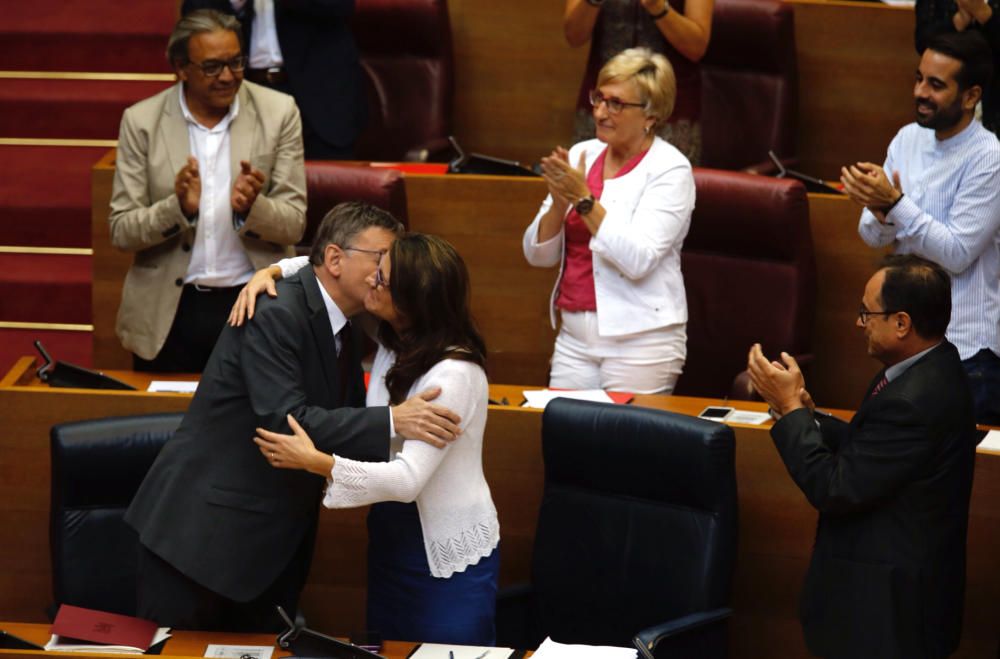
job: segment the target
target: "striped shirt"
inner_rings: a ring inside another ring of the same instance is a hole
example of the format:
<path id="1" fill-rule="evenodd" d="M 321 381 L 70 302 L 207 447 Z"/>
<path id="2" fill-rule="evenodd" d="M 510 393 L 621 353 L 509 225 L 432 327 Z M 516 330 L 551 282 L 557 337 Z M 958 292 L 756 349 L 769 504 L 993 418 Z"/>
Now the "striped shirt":
<path id="1" fill-rule="evenodd" d="M 916 254 L 940 264 L 952 276 L 952 315 L 946 336 L 957 348 L 962 359 L 968 359 L 985 347 L 1000 356 L 1000 174 L 1000 142 L 976 120 L 960 133 L 945 140 L 937 140 L 933 130 L 913 123 L 902 128 L 890 144 L 884 168 L 891 181 L 893 171 L 898 171 L 904 196 L 890 212 L 885 226 L 866 208 L 862 213 L 858 230 L 863 241 L 874 248 L 894 244 L 895 252 Z"/>

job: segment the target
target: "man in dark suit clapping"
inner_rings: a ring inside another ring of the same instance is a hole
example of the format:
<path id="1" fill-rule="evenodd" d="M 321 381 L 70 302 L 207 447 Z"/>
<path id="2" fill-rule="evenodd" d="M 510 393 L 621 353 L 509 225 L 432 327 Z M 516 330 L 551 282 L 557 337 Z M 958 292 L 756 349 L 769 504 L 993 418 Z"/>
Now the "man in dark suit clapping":
<path id="1" fill-rule="evenodd" d="M 866 285 L 857 324 L 865 333 L 869 354 L 884 364 L 850 423 L 816 414 L 795 359 L 782 352 L 782 363 L 768 361 L 757 344 L 751 349 L 748 368 L 755 388 L 780 417 L 770 433 L 791 476 L 820 514 L 813 554 L 801 596 L 800 614 L 807 646 L 815 655 L 833 658 L 901 657 L 916 658 L 946 657 L 959 646 L 964 594 L 968 514 L 977 437 L 970 389 L 956 348 L 944 338 L 951 312 L 950 276 L 937 264 L 910 255 L 889 257 Z"/>
<path id="2" fill-rule="evenodd" d="M 349 318 L 361 312 L 378 262 L 403 227 L 390 214 L 363 203 L 348 203 L 335 206 L 318 228 L 308 267 L 279 283 L 279 297 L 259 299 L 252 323 L 223 329 L 180 427 L 158 455 L 126 514 L 126 521 L 138 532 L 141 545 L 138 566 L 138 616 L 175 628 L 232 631 L 264 631 L 281 626 L 273 605 L 277 603 L 293 614 L 310 565 L 324 479 L 303 471 L 272 468 L 253 441 L 257 427 L 290 433 L 286 415 L 294 416 L 324 451 L 371 461 L 388 459 L 391 431 L 439 446 L 458 435 L 460 418 L 445 408 L 428 402 L 440 391 L 429 390 L 397 406 L 365 408 L 364 382 Z"/>

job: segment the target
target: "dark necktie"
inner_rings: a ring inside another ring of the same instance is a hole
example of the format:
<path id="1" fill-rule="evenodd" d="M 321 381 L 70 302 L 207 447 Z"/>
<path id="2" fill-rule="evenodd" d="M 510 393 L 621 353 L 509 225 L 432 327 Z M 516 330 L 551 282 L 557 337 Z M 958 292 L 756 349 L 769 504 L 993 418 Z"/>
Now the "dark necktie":
<path id="1" fill-rule="evenodd" d="M 353 372 L 354 339 L 351 327 L 351 323 L 347 322 L 337 335 L 340 340 L 340 350 L 338 356 L 338 382 L 340 390 L 339 405 L 343 406 L 346 402 Z"/>
<path id="2" fill-rule="evenodd" d="M 882 377 L 872 390 L 869 398 L 875 397 L 889 382 L 887 377 L 884 373 Z"/>

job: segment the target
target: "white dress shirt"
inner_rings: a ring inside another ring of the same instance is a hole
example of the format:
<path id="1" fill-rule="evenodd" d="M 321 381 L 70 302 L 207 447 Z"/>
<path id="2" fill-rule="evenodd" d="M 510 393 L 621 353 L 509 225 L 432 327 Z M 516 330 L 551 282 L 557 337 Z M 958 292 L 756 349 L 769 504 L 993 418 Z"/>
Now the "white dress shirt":
<path id="1" fill-rule="evenodd" d="M 274 0 L 252 0 L 254 4 L 254 17 L 248 46 L 248 67 L 256 69 L 265 69 L 283 66 L 283 59 L 276 29 L 275 10 Z M 248 0 L 231 0 L 231 4 L 236 11 L 241 10 Z"/>
<path id="2" fill-rule="evenodd" d="M 215 127 L 207 128 L 198 123 L 187 106 L 182 84 L 180 104 L 188 129 L 190 152 L 197 160 L 201 186 L 199 212 L 190 262 L 183 282 L 212 287 L 229 287 L 243 284 L 251 278 L 254 268 L 234 228 L 231 196 L 233 181 L 231 169 L 230 126 L 239 113 L 239 98 L 235 98 L 226 116 Z"/>
<path id="3" fill-rule="evenodd" d="M 894 244 L 896 252 L 916 254 L 940 264 L 952 277 L 952 313 L 946 336 L 957 348 L 962 359 L 968 359 L 985 347 L 1000 356 L 1000 174 L 1000 144 L 994 134 L 988 131 L 976 120 L 965 129 L 947 140 L 938 140 L 933 130 L 913 123 L 902 128 L 890 144 L 884 168 L 891 180 L 894 171 L 899 171 L 904 198 L 889 212 L 885 226 L 866 208 L 861 214 L 858 233 L 869 246 L 878 247 Z"/>

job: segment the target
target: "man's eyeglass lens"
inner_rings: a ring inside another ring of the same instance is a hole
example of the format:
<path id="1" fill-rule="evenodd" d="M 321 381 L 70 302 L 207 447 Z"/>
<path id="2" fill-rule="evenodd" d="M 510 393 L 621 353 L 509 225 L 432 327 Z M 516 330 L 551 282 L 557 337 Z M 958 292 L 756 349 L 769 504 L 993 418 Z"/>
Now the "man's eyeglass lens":
<path id="1" fill-rule="evenodd" d="M 199 67 L 205 76 L 212 77 L 216 77 L 222 74 L 223 69 L 228 67 L 233 74 L 241 73 L 245 68 L 247 61 L 247 56 L 239 56 L 228 61 L 214 60 L 209 60 L 194 65 Z"/>

